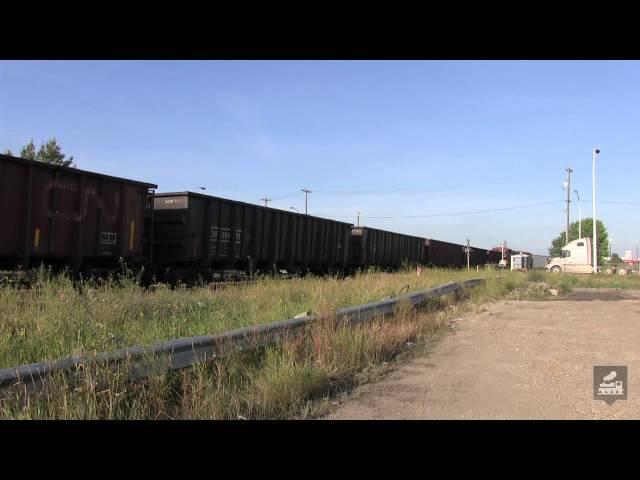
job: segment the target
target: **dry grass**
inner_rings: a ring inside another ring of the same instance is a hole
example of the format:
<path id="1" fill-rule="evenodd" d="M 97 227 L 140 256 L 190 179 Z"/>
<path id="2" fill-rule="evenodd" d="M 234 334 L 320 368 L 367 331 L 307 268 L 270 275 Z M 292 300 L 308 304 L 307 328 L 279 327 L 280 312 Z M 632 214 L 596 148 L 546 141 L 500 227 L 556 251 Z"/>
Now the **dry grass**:
<path id="1" fill-rule="evenodd" d="M 205 287 L 189 289 L 183 288 L 176 289 L 160 288 L 149 291 L 140 287 L 130 278 L 100 283 L 85 282 L 77 286 L 66 276 L 52 277 L 43 270 L 31 290 L 21 290 L 10 287 L 0 287 L 0 368 L 61 358 L 74 355 L 88 355 L 134 345 L 144 345 L 160 341 L 192 336 L 214 334 L 241 327 L 283 320 L 305 311 L 321 314 L 329 313 L 340 307 L 375 301 L 398 292 L 407 286 L 413 291 L 449 281 L 477 276 L 476 272 L 453 272 L 434 270 L 420 276 L 407 272 L 394 275 L 379 273 L 364 274 L 342 280 L 330 277 L 277 280 L 266 278 L 255 284 L 213 290 Z"/>
<path id="2" fill-rule="evenodd" d="M 73 419 L 271 419 L 302 418 L 314 415 L 333 395 L 358 382 L 358 374 L 392 359 L 403 350 L 408 341 L 418 342 L 438 330 L 453 311 L 444 307 L 447 302 L 436 302 L 419 313 L 407 307 L 402 309 L 395 316 L 352 327 L 331 321 L 312 326 L 305 335 L 281 341 L 277 345 L 220 359 L 208 364 L 200 364 L 182 371 L 155 376 L 133 385 L 127 382 L 125 369 L 117 371 L 94 368 L 75 377 L 73 382 L 59 374 L 50 382 L 46 392 L 26 394 L 18 389 L 0 403 L 0 418 Z"/>
<path id="3" fill-rule="evenodd" d="M 539 279 L 537 274 L 481 272 L 486 281 L 482 286 L 430 302 L 417 311 L 403 305 L 394 317 L 381 318 L 355 326 L 345 326 L 334 320 L 315 324 L 303 335 L 286 339 L 268 347 L 227 357 L 172 373 L 156 375 L 135 384 L 128 383 L 126 368 L 112 369 L 93 367 L 71 378 L 56 376 L 45 391 L 36 394 L 15 390 L 0 401 L 0 418 L 53 419 L 263 419 L 304 418 L 316 416 L 336 395 L 376 376 L 385 363 L 408 351 L 407 342 L 423 345 L 440 336 L 448 319 L 473 305 L 491 298 L 500 298 Z M 480 275 L 476 272 L 431 271 L 417 277 L 413 271 L 390 275 L 371 273 L 345 280 L 311 278 L 281 281 L 265 280 L 256 285 L 211 291 L 207 289 L 144 291 L 132 284 L 95 286 L 80 292 L 64 279 L 45 278 L 33 291 L 1 290 L 0 295 L 0 357 L 5 366 L 60 357 L 73 353 L 86 353 L 183 336 L 213 333 L 236 327 L 286 318 L 305 310 L 326 314 L 338 307 L 374 301 L 398 292 L 407 284 L 413 290 Z M 588 282 L 543 274 L 543 280 L 553 284 L 565 282 Z M 25 331 L 20 347 L 12 346 L 16 332 Z"/>

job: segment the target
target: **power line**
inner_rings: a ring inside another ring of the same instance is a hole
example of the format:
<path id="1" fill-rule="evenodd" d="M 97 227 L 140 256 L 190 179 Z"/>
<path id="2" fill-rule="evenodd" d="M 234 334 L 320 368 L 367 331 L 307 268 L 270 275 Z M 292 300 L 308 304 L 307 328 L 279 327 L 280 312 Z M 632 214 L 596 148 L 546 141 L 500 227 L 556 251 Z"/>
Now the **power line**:
<path id="1" fill-rule="evenodd" d="M 296 193 L 293 193 L 295 194 L 291 194 L 279 197 L 275 197 L 271 199 L 271 200 L 275 201 L 287 199 L 296 197 L 300 194 Z"/>
<path id="2" fill-rule="evenodd" d="M 562 200 L 556 200 L 554 201 L 537 203 L 533 204 L 522 205 L 481 210 L 434 214 L 420 215 L 403 215 L 381 216 L 362 216 L 359 218 L 378 219 L 412 218 L 425 218 L 447 216 L 453 216 L 484 213 L 510 210 L 555 204 L 565 202 Z M 352 218 L 352 216 L 337 215 L 333 215 L 332 218 Z"/>
<path id="3" fill-rule="evenodd" d="M 467 184 L 456 184 L 452 185 L 442 185 L 435 187 L 423 188 L 425 187 L 414 187 L 390 190 L 363 190 L 347 191 L 325 190 L 314 190 L 314 193 L 319 193 L 331 195 L 387 195 L 399 193 L 428 193 L 451 190 L 460 190 L 476 188 L 479 184 L 475 184 L 471 185 Z M 492 185 L 494 185 L 498 182 L 512 180 L 519 177 L 512 176 L 499 179 L 492 179 Z"/>
<path id="4" fill-rule="evenodd" d="M 611 204 L 630 205 L 640 205 L 640 202 L 631 202 L 609 201 L 600 201 L 597 203 L 606 204 Z"/>
<path id="5" fill-rule="evenodd" d="M 365 219 L 385 219 L 408 218 L 424 218 L 448 216 L 452 216 L 487 213 L 533 207 L 549 205 L 561 203 L 565 203 L 565 200 L 555 200 L 557 201 L 544 202 L 532 204 L 481 210 L 457 212 L 420 215 L 401 215 L 379 216 L 365 216 L 361 215 L 360 218 Z M 640 202 L 601 201 L 597 203 L 610 204 L 633 205 L 640 205 Z M 330 218 L 352 218 L 352 215 L 323 215 Z"/>

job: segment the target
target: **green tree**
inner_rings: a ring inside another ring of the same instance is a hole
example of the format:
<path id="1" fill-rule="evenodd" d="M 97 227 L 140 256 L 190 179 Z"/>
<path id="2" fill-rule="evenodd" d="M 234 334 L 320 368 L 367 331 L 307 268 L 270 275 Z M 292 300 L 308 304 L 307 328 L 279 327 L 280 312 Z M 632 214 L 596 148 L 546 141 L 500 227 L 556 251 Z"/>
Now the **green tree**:
<path id="1" fill-rule="evenodd" d="M 35 160 L 36 154 L 36 149 L 33 140 L 30 141 L 30 142 L 21 149 L 20 157 L 26 159 L 31 160 Z"/>
<path id="2" fill-rule="evenodd" d="M 608 249 L 608 234 L 606 228 L 601 220 L 597 220 L 598 246 L 598 263 L 603 264 L 603 258 L 609 256 Z M 552 240 L 549 250 L 549 255 L 553 257 L 557 257 L 561 256 L 561 248 L 567 243 L 565 240 L 565 231 L 562 231 L 560 235 Z M 593 238 L 593 218 L 587 218 L 582 220 L 582 236 Z M 569 241 L 576 240 L 578 237 L 578 223 L 577 221 L 570 224 L 569 233 Z"/>
<path id="3" fill-rule="evenodd" d="M 26 159 L 67 167 L 75 167 L 72 156 L 67 159 L 55 137 L 54 137 L 45 143 L 43 143 L 37 151 L 33 139 L 21 149 L 20 157 Z"/>
<path id="4" fill-rule="evenodd" d="M 10 149 L 8 149 L 3 153 L 6 155 L 13 156 L 13 154 Z"/>
<path id="5" fill-rule="evenodd" d="M 61 147 L 56 140 L 54 136 L 49 141 L 42 145 L 36 154 L 35 159 L 36 161 L 69 167 L 74 167 L 73 156 L 72 156 L 65 160 L 66 155 L 62 151 Z"/>

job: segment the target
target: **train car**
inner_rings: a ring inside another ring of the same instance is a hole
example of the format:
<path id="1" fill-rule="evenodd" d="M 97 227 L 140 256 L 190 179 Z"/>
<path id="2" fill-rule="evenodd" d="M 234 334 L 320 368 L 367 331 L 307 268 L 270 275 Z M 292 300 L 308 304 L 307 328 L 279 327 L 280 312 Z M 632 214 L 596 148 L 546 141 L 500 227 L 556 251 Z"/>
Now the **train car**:
<path id="1" fill-rule="evenodd" d="M 549 256 L 532 254 L 533 261 L 532 268 L 545 268 L 550 257 Z"/>
<path id="2" fill-rule="evenodd" d="M 475 267 L 476 266 L 483 266 L 489 263 L 489 252 L 485 249 L 480 248 L 476 247 L 470 247 L 470 265 Z"/>
<path id="3" fill-rule="evenodd" d="M 0 201 L 3 207 L 0 217 L 0 267 L 14 269 L 20 266 L 25 269 L 42 263 L 54 266 L 66 266 L 76 270 L 117 266 L 120 258 L 131 264 L 142 263 L 146 260 L 146 248 L 151 240 L 152 232 L 144 230 L 145 218 L 151 212 L 149 201 L 157 185 L 105 175 L 73 168 L 57 166 L 6 155 L 0 155 Z"/>
<path id="4" fill-rule="evenodd" d="M 428 266 L 451 268 L 456 268 L 466 266 L 466 254 L 464 245 L 452 243 L 434 239 L 426 239 L 424 242 L 424 263 Z"/>
<path id="5" fill-rule="evenodd" d="M 492 248 L 490 256 L 490 263 L 498 265 L 503 258 L 503 246 L 498 246 L 493 248 Z M 504 259 L 506 263 L 506 268 L 510 268 L 510 259 L 512 254 L 516 253 L 512 249 L 508 248 L 504 248 Z"/>
<path id="6" fill-rule="evenodd" d="M 494 265 L 498 265 L 500 261 L 502 258 L 502 253 L 494 249 L 488 251 L 488 263 Z"/>
<path id="7" fill-rule="evenodd" d="M 362 269 L 370 267 L 378 267 L 384 269 L 399 269 L 403 264 L 410 265 L 416 265 L 422 263 L 423 259 L 424 238 L 407 235 L 368 227 L 351 227 L 351 265 L 353 269 Z"/>
<path id="8" fill-rule="evenodd" d="M 196 273 L 204 278 L 221 275 L 228 271 L 232 274 L 262 272 L 280 272 L 284 270 L 288 273 L 312 272 L 316 273 L 344 271 L 349 267 L 350 257 L 351 224 L 190 192 L 159 193 L 154 196 L 154 260 L 157 272 L 171 272 L 179 277 Z"/>

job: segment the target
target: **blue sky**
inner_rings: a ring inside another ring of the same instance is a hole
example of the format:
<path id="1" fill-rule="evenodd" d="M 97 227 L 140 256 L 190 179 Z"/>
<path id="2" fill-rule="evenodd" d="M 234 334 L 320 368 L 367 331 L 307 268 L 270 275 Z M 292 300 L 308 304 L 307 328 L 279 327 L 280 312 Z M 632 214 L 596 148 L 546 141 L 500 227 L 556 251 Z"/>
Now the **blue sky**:
<path id="1" fill-rule="evenodd" d="M 311 188 L 310 213 L 355 223 L 357 211 L 361 211 L 361 224 L 460 243 L 469 236 L 473 245 L 492 248 L 505 239 L 510 247 L 546 254 L 550 240 L 565 228 L 563 181 L 567 164 L 573 168 L 572 187 L 581 192 L 583 216 L 591 216 L 591 152 L 596 145 L 601 149 L 597 177 L 598 218 L 603 219 L 619 254 L 640 244 L 637 228 L 640 189 L 634 179 L 640 157 L 640 62 L 530 61 L 142 61 L 4 62 L 0 63 L 0 149 L 17 151 L 32 138 L 37 144 L 55 135 L 66 153 L 74 156 L 80 168 L 159 184 L 159 191 L 196 190 L 203 185 L 209 194 L 260 204 L 265 195 L 274 199 L 270 207 L 305 210 L 303 188 Z M 556 203 L 496 212 L 463 214 L 458 213 L 545 203 Z M 572 203 L 572 220 L 577 219 L 577 202 Z"/>

